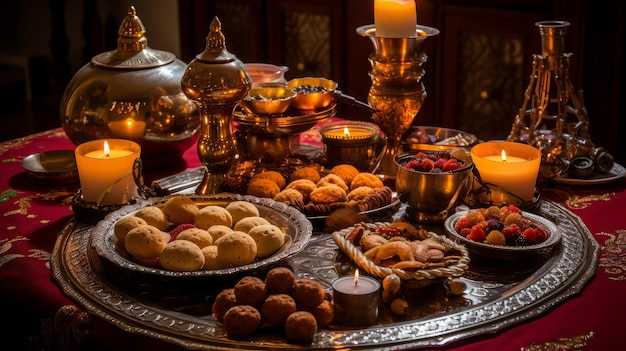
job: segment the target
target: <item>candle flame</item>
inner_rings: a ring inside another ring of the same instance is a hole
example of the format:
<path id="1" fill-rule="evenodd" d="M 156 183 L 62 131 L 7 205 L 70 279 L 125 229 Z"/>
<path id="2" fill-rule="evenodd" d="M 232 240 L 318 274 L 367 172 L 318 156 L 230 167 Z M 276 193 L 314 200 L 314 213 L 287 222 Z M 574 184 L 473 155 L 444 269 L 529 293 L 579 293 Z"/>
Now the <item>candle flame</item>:
<path id="1" fill-rule="evenodd" d="M 110 153 L 110 148 L 108 143 L 105 139 L 104 144 L 104 155 L 105 157 L 109 157 Z"/>
<path id="2" fill-rule="evenodd" d="M 358 284 L 359 276 L 359 272 L 358 267 L 356 270 L 355 268 L 354 279 L 354 283 L 356 287 Z"/>
<path id="3" fill-rule="evenodd" d="M 130 118 L 127 118 L 125 121 L 125 122 L 128 127 L 132 127 L 134 124 L 134 120 Z"/>
<path id="4" fill-rule="evenodd" d="M 350 136 L 350 132 L 348 128 L 346 127 L 348 126 L 344 127 L 344 131 L 343 132 L 345 136 Z"/>
<path id="5" fill-rule="evenodd" d="M 504 149 L 503 149 L 501 153 L 502 161 L 506 162 L 507 161 L 506 157 L 506 153 Z"/>

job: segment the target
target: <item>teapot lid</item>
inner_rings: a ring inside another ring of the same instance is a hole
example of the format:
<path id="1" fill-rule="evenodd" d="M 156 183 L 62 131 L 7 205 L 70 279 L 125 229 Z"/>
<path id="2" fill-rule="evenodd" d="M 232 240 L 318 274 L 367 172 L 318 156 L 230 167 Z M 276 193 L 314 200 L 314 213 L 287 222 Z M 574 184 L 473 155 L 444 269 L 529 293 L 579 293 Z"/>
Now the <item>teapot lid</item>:
<path id="1" fill-rule="evenodd" d="M 118 32 L 117 49 L 99 54 L 93 57 L 91 61 L 94 65 L 103 67 L 121 69 L 141 69 L 157 67 L 173 62 L 176 58 L 174 54 L 166 51 L 154 50 L 148 47 L 147 39 L 144 35 L 146 31 L 144 26 L 136 13 L 135 7 L 131 6 L 128 11 L 127 15 L 120 26 Z"/>
<path id="2" fill-rule="evenodd" d="M 237 60 L 236 56 L 231 53 L 226 49 L 225 38 L 221 30 L 221 23 L 216 15 L 210 23 L 210 31 L 206 39 L 206 45 L 205 50 L 196 56 L 196 59 L 205 63 L 226 63 Z"/>

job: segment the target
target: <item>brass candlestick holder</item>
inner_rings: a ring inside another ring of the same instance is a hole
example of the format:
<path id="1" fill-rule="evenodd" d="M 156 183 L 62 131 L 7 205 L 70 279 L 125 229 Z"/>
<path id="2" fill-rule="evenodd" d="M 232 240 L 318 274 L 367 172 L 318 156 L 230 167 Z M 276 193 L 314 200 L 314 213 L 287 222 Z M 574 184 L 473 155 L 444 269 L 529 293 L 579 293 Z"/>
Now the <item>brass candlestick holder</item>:
<path id="1" fill-rule="evenodd" d="M 237 151 L 237 143 L 233 128 L 233 112 L 236 106 L 245 96 L 251 87 L 251 80 L 245 68 L 244 64 L 226 49 L 225 38 L 221 31 L 221 23 L 216 16 L 210 24 L 210 31 L 206 40 L 207 44 L 205 50 L 197 56 L 188 66 L 182 79 L 181 84 L 185 95 L 195 102 L 199 108 L 202 122 L 201 131 L 197 146 L 199 158 L 205 169 L 204 178 L 196 190 L 198 195 L 214 194 L 220 191 L 221 183 L 233 164 Z"/>
<path id="2" fill-rule="evenodd" d="M 371 67 L 370 75 L 372 83 L 368 96 L 368 103 L 377 111 L 371 116 L 386 136 L 387 142 L 384 153 L 373 172 L 384 178 L 393 179 L 397 177 L 397 166 L 394 161 L 394 157 L 403 152 L 402 145 L 402 137 L 411 126 L 427 95 L 422 79 L 425 73 L 423 66 L 428 57 L 424 52 L 424 44 L 426 39 L 439 34 L 439 30 L 431 27 L 416 25 L 416 37 L 406 38 L 388 38 L 376 36 L 376 29 L 374 25 L 366 25 L 357 28 L 357 33 L 362 36 L 370 38 L 375 51 L 369 56 Z"/>

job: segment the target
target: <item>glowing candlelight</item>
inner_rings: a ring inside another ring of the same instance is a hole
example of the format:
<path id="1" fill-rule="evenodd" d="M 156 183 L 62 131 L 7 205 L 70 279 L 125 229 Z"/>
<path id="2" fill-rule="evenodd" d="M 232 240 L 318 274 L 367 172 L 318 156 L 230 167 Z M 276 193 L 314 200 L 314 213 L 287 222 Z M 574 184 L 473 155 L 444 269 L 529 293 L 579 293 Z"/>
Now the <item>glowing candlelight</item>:
<path id="1" fill-rule="evenodd" d="M 408 38 L 417 36 L 416 27 L 417 23 L 416 6 L 414 0 L 374 0 L 374 17 L 376 32 L 376 36 L 390 38 Z"/>
<path id="2" fill-rule="evenodd" d="M 333 289 L 333 298 L 335 310 L 335 321 L 340 324 L 352 326 L 365 325 L 370 325 L 376 323 L 378 316 L 379 294 L 380 284 L 376 279 L 365 276 L 360 277 L 358 269 L 356 269 L 354 275 L 341 277 L 334 281 L 332 285 Z"/>
<path id="3" fill-rule="evenodd" d="M 110 130 L 113 137 L 117 137 L 124 138 L 134 139 L 143 137 L 146 126 L 146 122 L 134 120 L 134 119 L 129 117 L 124 120 L 118 121 L 110 121 L 108 124 Z"/>

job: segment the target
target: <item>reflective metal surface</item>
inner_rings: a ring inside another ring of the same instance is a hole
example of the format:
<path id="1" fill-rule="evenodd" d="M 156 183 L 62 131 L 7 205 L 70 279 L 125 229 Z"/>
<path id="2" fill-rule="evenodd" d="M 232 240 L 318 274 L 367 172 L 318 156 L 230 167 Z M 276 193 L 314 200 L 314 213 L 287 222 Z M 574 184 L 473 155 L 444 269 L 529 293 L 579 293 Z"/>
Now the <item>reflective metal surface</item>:
<path id="1" fill-rule="evenodd" d="M 30 155 L 22 160 L 21 165 L 26 171 L 30 179 L 35 183 L 50 184 L 66 184 L 78 182 L 78 172 L 74 152 L 73 150 L 54 150 Z"/>

